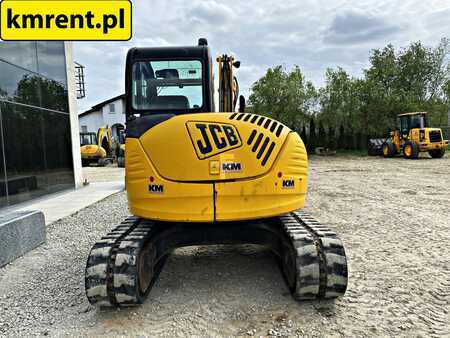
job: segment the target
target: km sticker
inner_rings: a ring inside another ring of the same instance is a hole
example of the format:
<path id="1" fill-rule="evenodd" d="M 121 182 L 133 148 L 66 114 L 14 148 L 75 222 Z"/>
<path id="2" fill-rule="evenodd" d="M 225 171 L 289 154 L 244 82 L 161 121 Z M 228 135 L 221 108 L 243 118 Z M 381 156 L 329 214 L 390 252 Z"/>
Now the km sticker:
<path id="1" fill-rule="evenodd" d="M 199 159 L 204 159 L 226 151 L 240 147 L 242 143 L 239 133 L 235 126 L 231 124 L 219 123 L 197 122 L 187 122 L 187 128 L 195 150 Z"/>

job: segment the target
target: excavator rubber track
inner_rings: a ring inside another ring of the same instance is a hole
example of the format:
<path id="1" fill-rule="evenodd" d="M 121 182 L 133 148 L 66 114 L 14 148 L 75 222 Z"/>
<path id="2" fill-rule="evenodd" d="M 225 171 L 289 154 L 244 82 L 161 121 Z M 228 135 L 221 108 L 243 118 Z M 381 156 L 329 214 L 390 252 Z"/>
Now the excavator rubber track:
<path id="1" fill-rule="evenodd" d="M 241 244 L 245 243 L 269 245 L 279 259 L 282 271 L 289 288 L 296 300 L 307 300 L 325 298 L 335 298 L 344 295 L 347 287 L 348 272 L 345 252 L 341 241 L 331 229 L 321 224 L 302 210 L 291 213 L 277 217 L 254 221 L 202 224 L 170 223 L 159 222 L 133 217 L 129 217 L 95 244 L 91 250 L 86 267 L 85 284 L 86 294 L 90 303 L 103 307 L 135 306 L 143 303 L 162 269 L 168 254 L 178 247 L 194 245 L 225 244 Z"/>
<path id="2" fill-rule="evenodd" d="M 348 273 L 347 262 L 344 248 L 342 242 L 335 233 L 328 227 L 320 223 L 304 211 L 298 211 L 279 217 L 287 233 L 292 240 L 292 244 L 296 251 L 296 282 L 295 289 L 291 290 L 294 297 L 299 300 L 303 300 L 321 298 L 336 298 L 344 295 L 347 287 L 348 277 Z"/>

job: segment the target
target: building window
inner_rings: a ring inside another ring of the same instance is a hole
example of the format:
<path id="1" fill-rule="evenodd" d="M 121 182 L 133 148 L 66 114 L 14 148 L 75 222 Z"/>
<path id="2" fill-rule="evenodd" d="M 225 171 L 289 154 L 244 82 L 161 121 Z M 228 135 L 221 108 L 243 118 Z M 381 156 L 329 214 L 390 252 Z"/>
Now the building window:
<path id="1" fill-rule="evenodd" d="M 81 125 L 81 132 L 83 133 L 87 133 L 88 131 L 87 130 L 87 126 L 83 125 L 82 127 Z"/>
<path id="2" fill-rule="evenodd" d="M 109 112 L 111 113 L 115 113 L 115 105 L 113 104 L 109 104 Z"/>
<path id="3" fill-rule="evenodd" d="M 23 202 L 39 196 L 74 187 L 70 122 L 66 76 L 64 46 L 63 42 L 45 42 L 0 42 L 0 133 L 2 142 L 0 142 L 0 207 Z"/>
<path id="4" fill-rule="evenodd" d="M 37 51 L 38 69 L 39 73 L 60 83 L 65 87 L 67 83 L 64 44 L 60 43 L 49 43 L 45 41 L 37 41 Z"/>
<path id="5" fill-rule="evenodd" d="M 36 48 L 36 42 L 31 41 L 15 42 L 8 42 L 2 41 L 0 44 L 0 49 L 1 51 L 0 58 L 15 65 L 22 67 L 34 72 L 38 71 L 37 65 Z"/>

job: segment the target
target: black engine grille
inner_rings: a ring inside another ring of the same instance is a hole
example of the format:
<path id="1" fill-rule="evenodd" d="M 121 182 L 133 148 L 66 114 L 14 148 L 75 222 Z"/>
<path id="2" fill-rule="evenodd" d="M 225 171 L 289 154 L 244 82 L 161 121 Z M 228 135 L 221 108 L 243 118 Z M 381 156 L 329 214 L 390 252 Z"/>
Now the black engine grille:
<path id="1" fill-rule="evenodd" d="M 429 130 L 429 134 L 430 142 L 432 143 L 436 142 L 440 142 L 442 141 L 442 137 L 441 132 L 440 130 L 431 130 L 430 132 Z"/>

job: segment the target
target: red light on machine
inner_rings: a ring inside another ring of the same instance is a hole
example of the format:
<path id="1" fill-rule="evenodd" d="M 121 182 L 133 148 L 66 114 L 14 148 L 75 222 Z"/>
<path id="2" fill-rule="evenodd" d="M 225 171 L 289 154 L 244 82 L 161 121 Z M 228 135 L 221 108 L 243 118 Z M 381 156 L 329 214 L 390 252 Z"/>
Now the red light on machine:
<path id="1" fill-rule="evenodd" d="M 281 178 L 282 176 L 282 172 L 278 172 L 277 176 L 279 177 L 277 178 Z"/>

